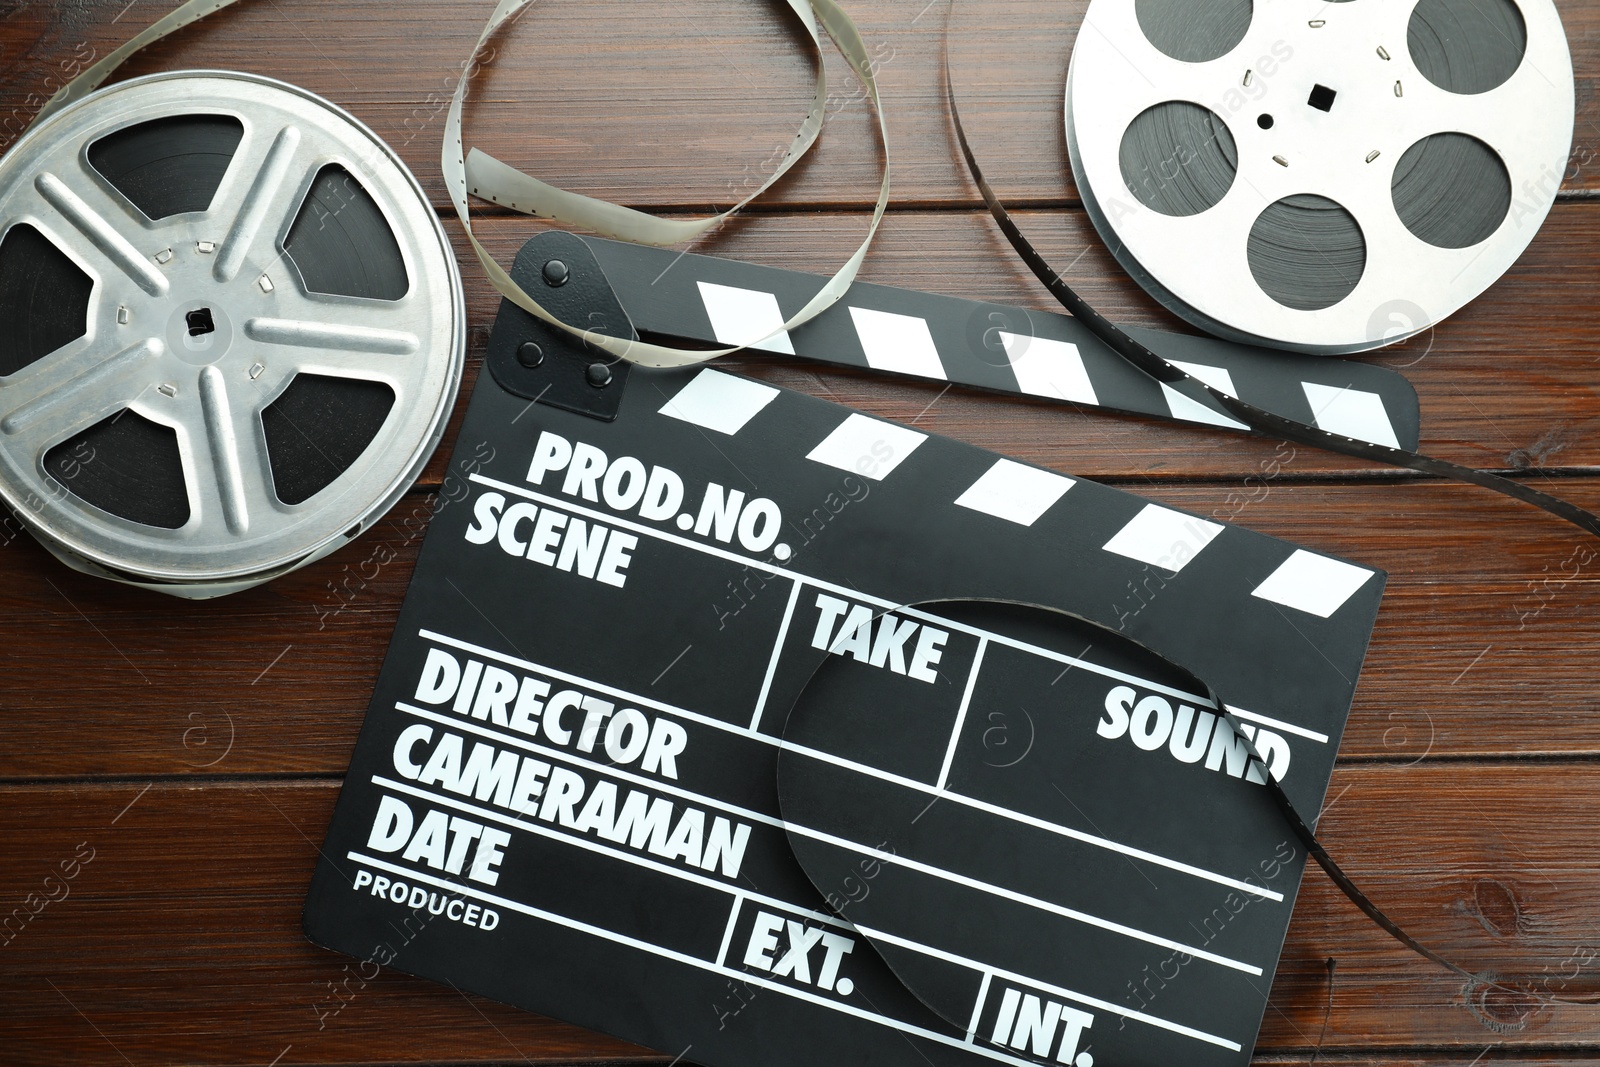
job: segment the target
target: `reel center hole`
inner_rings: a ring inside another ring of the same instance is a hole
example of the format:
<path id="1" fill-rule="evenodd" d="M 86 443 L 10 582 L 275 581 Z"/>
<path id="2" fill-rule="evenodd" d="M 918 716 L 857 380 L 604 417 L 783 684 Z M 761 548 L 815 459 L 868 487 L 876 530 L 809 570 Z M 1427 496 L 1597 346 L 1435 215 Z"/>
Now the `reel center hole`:
<path id="1" fill-rule="evenodd" d="M 202 303 L 197 300 L 173 310 L 168 321 L 166 338 L 169 348 L 178 358 L 195 366 L 207 366 L 224 357 L 231 350 L 234 331 L 226 305 Z"/>
<path id="2" fill-rule="evenodd" d="M 1314 84 L 1308 99 L 1309 106 L 1327 112 L 1331 111 L 1336 95 L 1336 91 L 1320 84 Z"/>
<path id="3" fill-rule="evenodd" d="M 185 320 L 189 336 L 196 337 L 213 333 L 216 328 L 211 309 L 207 307 L 202 307 L 186 313 Z"/>

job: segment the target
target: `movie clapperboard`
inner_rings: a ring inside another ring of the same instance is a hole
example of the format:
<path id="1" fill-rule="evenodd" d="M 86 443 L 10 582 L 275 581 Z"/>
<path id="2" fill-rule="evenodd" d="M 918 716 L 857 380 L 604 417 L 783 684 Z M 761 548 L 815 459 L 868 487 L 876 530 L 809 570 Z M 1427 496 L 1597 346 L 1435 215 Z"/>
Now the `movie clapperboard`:
<path id="1" fill-rule="evenodd" d="M 516 375 L 556 373 L 569 354 L 505 304 L 359 740 L 308 898 L 305 929 L 318 944 L 710 1065 L 1065 1063 L 1102 1066 L 1247 1063 L 1303 873 L 1305 855 L 1261 782 L 1271 772 L 1301 811 L 1319 810 L 1382 592 L 1381 572 L 716 369 L 619 370 L 610 385 L 534 390 Z M 594 258 L 541 236 L 518 257 L 515 274 L 527 287 L 555 248 L 571 266 L 570 298 L 618 309 Z M 1252 733 L 1263 768 L 1174 665 L 1207 680 Z M 593 394 L 615 407 L 583 413 Z"/>

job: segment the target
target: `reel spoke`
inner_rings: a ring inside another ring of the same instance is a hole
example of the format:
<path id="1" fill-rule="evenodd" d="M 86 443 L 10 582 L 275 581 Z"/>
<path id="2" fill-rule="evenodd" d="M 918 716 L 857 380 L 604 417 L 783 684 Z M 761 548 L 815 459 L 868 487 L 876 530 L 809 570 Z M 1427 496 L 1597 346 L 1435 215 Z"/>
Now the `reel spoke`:
<path id="1" fill-rule="evenodd" d="M 239 535 L 248 532 L 252 512 L 262 513 L 271 507 L 271 491 L 261 477 L 263 464 L 252 412 L 238 409 L 231 401 L 222 372 L 216 366 L 207 366 L 199 375 L 199 405 L 204 428 L 205 454 L 209 461 L 209 469 L 199 482 L 208 489 L 202 495 L 201 522 L 203 526 L 214 526 L 219 519 L 228 533 Z M 196 460 L 202 450 L 196 445 Z"/>
<path id="2" fill-rule="evenodd" d="M 308 166 L 300 157 L 304 135 L 297 125 L 284 125 L 269 138 L 260 133 L 251 138 L 234 158 L 227 181 L 212 208 L 212 215 L 232 221 L 212 273 L 219 282 L 229 282 L 242 275 L 248 263 L 264 272 L 280 258 L 274 248 L 269 253 L 252 256 L 263 237 L 273 241 L 288 222 L 305 190 Z"/>
<path id="3" fill-rule="evenodd" d="M 0 421 L 0 433 L 8 440 L 6 445 L 34 458 L 69 433 L 129 406 L 149 388 L 149 371 L 164 350 L 158 338 L 150 337 L 110 353 L 83 370 L 84 364 L 93 358 L 89 351 L 77 353 L 73 359 L 47 360 L 34 374 L 6 391 L 9 411 Z"/>
<path id="4" fill-rule="evenodd" d="M 262 377 L 260 395 L 270 398 L 276 397 L 296 376 L 303 374 L 351 378 L 384 383 L 401 396 L 407 387 L 406 377 L 393 366 L 393 357 L 325 349 L 297 353 L 291 358 L 282 358 L 265 363 L 269 369 Z"/>
<path id="5" fill-rule="evenodd" d="M 424 369 L 417 359 L 423 341 L 415 332 L 397 327 L 412 322 L 407 313 L 413 298 L 379 303 L 305 294 L 297 288 L 276 290 L 276 316 L 259 316 L 245 321 L 245 336 L 258 343 L 261 361 L 280 381 L 297 373 L 328 374 L 386 382 L 401 396 L 419 393 Z"/>
<path id="6" fill-rule="evenodd" d="M 32 183 L 40 197 L 88 243 L 89 247 L 152 298 L 164 296 L 170 291 L 170 283 L 165 274 L 121 231 L 129 226 L 126 212 L 121 213 L 122 227 L 87 201 L 62 178 L 51 171 L 41 171 Z M 148 241 L 148 236 L 141 228 L 135 236 L 142 241 Z M 102 193 L 98 198 L 106 208 L 111 202 Z"/>
<path id="7" fill-rule="evenodd" d="M 416 335 L 406 331 L 337 322 L 258 317 L 247 320 L 244 333 L 251 339 L 265 344 L 322 350 L 329 349 L 344 352 L 397 355 L 411 355 L 419 349 L 420 341 Z"/>

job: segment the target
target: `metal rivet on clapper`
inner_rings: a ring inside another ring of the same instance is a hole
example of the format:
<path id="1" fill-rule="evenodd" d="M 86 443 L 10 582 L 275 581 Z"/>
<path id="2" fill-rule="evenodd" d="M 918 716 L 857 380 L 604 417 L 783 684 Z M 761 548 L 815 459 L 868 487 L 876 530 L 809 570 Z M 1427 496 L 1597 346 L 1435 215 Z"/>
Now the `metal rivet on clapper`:
<path id="1" fill-rule="evenodd" d="M 525 341 L 517 348 L 517 356 L 519 363 L 523 366 L 531 369 L 541 365 L 544 357 L 541 346 L 532 341 Z"/>
<path id="2" fill-rule="evenodd" d="M 594 363 L 589 366 L 586 372 L 586 378 L 591 387 L 602 388 L 610 384 L 612 380 L 612 373 L 607 365 L 600 363 Z"/>
<path id="3" fill-rule="evenodd" d="M 559 287 L 565 284 L 571 275 L 566 264 L 560 260 L 550 260 L 543 266 L 542 275 L 544 280 L 550 287 Z"/>

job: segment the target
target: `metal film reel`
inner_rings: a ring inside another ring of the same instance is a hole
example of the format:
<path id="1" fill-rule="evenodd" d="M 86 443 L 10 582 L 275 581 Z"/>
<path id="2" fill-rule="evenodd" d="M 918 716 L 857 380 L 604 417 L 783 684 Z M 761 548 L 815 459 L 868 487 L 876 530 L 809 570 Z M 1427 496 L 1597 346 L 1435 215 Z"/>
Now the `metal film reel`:
<path id="1" fill-rule="evenodd" d="M 1499 278 L 1523 252 L 1550 210 L 1565 167 L 1574 121 L 1574 75 L 1562 26 L 1551 0 L 1408 1 L 1355 0 L 1093 0 L 1077 36 L 1068 81 L 1065 122 L 1075 179 L 1095 226 L 1124 267 L 1160 302 L 1200 327 L 1225 338 L 1323 354 L 1356 353 L 1411 336 L 1459 309 Z"/>
<path id="2" fill-rule="evenodd" d="M 439 220 L 410 172 L 372 132 L 329 102 L 284 83 L 243 73 L 172 72 L 131 80 L 97 92 L 32 128 L 0 162 L 0 495 L 51 552 L 78 569 L 197 599 L 247 588 L 323 556 L 366 528 L 411 486 L 439 440 L 457 392 L 464 358 L 465 318 L 460 276 Z"/>

